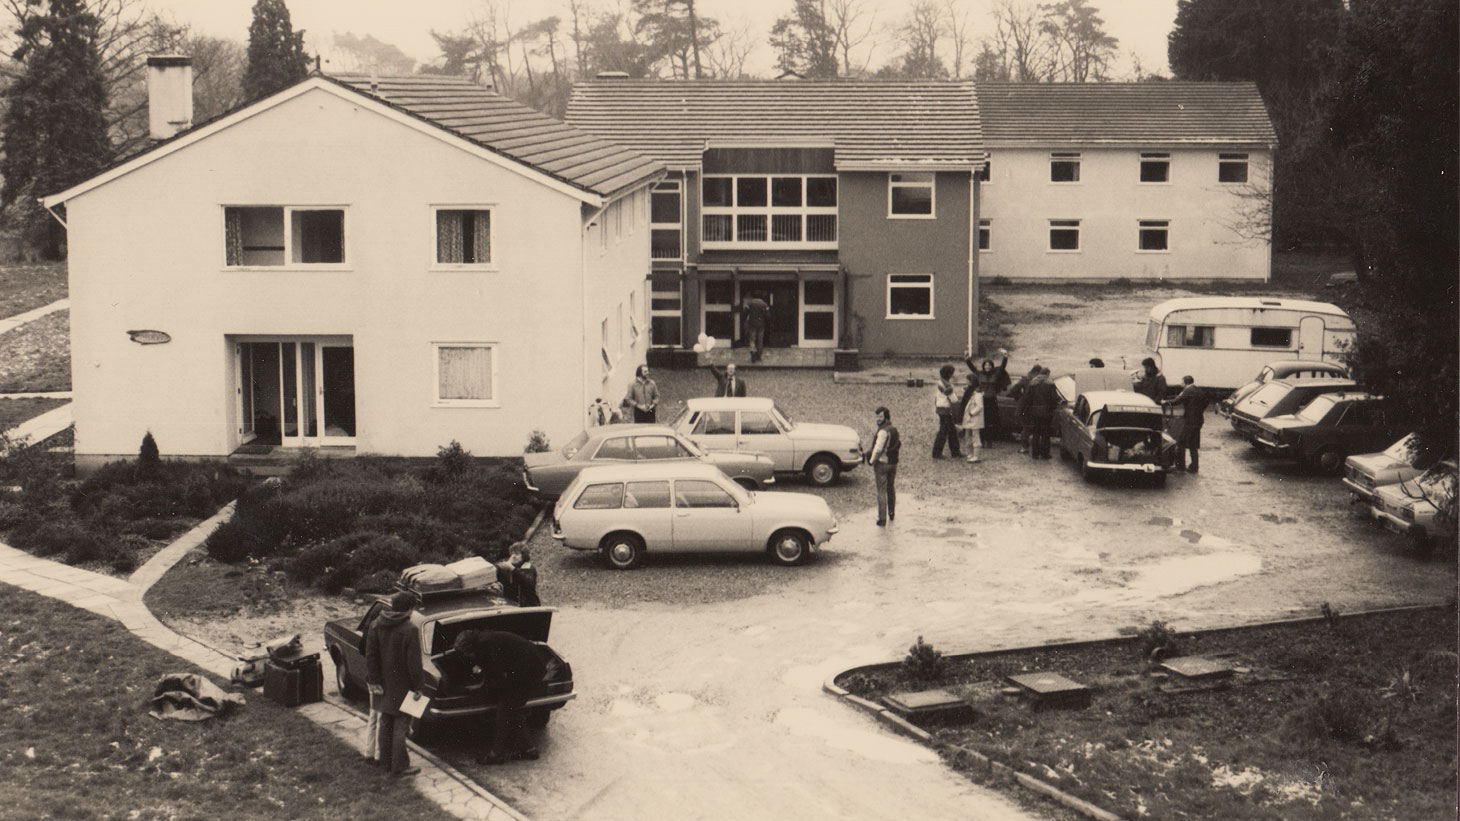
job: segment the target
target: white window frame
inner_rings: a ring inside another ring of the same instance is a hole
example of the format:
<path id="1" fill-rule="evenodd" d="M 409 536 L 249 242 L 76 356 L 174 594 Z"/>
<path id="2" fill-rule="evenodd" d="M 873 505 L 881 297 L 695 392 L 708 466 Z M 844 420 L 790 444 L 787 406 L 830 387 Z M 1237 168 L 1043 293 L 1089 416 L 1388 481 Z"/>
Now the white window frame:
<path id="1" fill-rule="evenodd" d="M 629 292 L 629 310 L 628 314 L 629 326 L 629 344 L 631 348 L 637 346 L 641 334 L 639 310 L 640 306 L 639 289 L 634 289 Z"/>
<path id="2" fill-rule="evenodd" d="M 1137 253 L 1150 254 L 1166 254 L 1171 252 L 1171 231 L 1169 219 L 1143 219 L 1138 221 L 1137 242 L 1136 249 Z M 1142 236 L 1146 230 L 1162 230 L 1165 235 L 1165 247 L 1160 249 L 1146 249 L 1141 247 Z"/>
<path id="3" fill-rule="evenodd" d="M 650 338 L 650 346 L 669 347 L 677 347 L 684 341 L 683 324 L 683 283 L 678 270 L 673 273 L 677 280 L 676 287 L 673 291 L 665 290 L 655 290 L 652 274 L 646 287 L 647 291 L 645 303 L 647 309 L 646 330 Z M 653 317 L 672 317 L 680 319 L 681 326 L 679 342 L 663 344 L 653 342 Z M 669 299 L 671 294 L 679 304 L 671 309 L 654 308 L 654 301 L 658 294 L 660 299 Z"/>
<path id="4" fill-rule="evenodd" d="M 1046 252 L 1058 254 L 1077 254 L 1082 252 L 1083 246 L 1082 227 L 1080 219 L 1050 219 L 1048 223 L 1047 246 Z M 1068 230 L 1072 228 L 1076 231 L 1076 247 L 1072 249 L 1054 248 L 1052 242 L 1054 229 Z"/>
<path id="5" fill-rule="evenodd" d="M 600 358 L 603 378 L 606 380 L 613 371 L 615 363 L 614 357 L 611 356 L 609 349 L 609 320 L 606 316 L 601 322 L 601 333 Z"/>
<path id="6" fill-rule="evenodd" d="M 1221 185 L 1247 185 L 1250 179 L 1252 163 L 1250 153 L 1246 152 L 1218 152 L 1218 165 L 1217 182 Z M 1221 176 L 1222 165 L 1241 163 L 1244 169 L 1243 179 L 1238 181 L 1222 181 Z"/>
<path id="7" fill-rule="evenodd" d="M 989 253 L 992 249 L 992 236 L 991 219 L 987 218 L 983 218 L 978 221 L 977 249 L 981 253 Z M 984 242 L 984 237 L 988 237 L 988 242 Z"/>
<path id="8" fill-rule="evenodd" d="M 1143 152 L 1139 154 L 1137 181 L 1139 185 L 1170 185 L 1172 178 L 1172 164 L 1170 152 Z M 1164 163 L 1166 172 L 1164 180 L 1154 181 L 1147 181 L 1140 178 L 1147 162 L 1152 163 Z"/>
<path id="9" fill-rule="evenodd" d="M 1050 163 L 1048 183 L 1052 185 L 1079 185 L 1083 182 L 1082 173 L 1082 152 L 1077 151 L 1071 152 L 1059 152 L 1051 151 L 1049 158 Z M 1074 175 L 1075 179 L 1058 181 L 1054 180 L 1054 165 L 1058 162 L 1072 162 L 1074 166 Z"/>
<path id="10" fill-rule="evenodd" d="M 930 273 L 911 273 L 900 272 L 887 274 L 885 300 L 886 320 L 936 320 L 935 277 Z M 917 314 L 894 314 L 891 310 L 891 298 L 894 287 L 903 288 L 921 287 L 912 283 L 893 283 L 893 277 L 904 277 L 902 276 L 926 277 L 926 287 L 928 294 L 929 311 L 927 315 Z"/>
<path id="11" fill-rule="evenodd" d="M 500 344 L 496 342 L 432 342 L 432 407 L 455 407 L 496 408 L 501 407 L 501 387 L 499 378 L 500 366 Z M 445 399 L 440 396 L 440 362 L 441 350 L 447 348 L 484 348 L 491 351 L 491 390 L 493 398 L 489 400 L 473 399 Z"/>
<path id="12" fill-rule="evenodd" d="M 932 220 L 937 218 L 936 192 L 936 172 L 928 171 L 912 171 L 908 172 L 889 172 L 887 179 L 887 219 L 909 219 Z M 893 212 L 893 191 L 897 188 L 927 188 L 929 192 L 930 210 L 929 214 L 901 214 Z M 910 176 L 927 176 L 926 180 L 917 179 L 899 180 L 893 180 L 897 175 Z"/>
<path id="13" fill-rule="evenodd" d="M 648 200 L 646 204 L 646 218 L 649 222 L 651 259 L 664 261 L 671 260 L 683 260 L 687 252 L 687 232 L 685 228 L 685 186 L 682 180 L 673 179 L 671 180 L 662 180 L 654 184 L 648 192 Z M 653 206 L 652 199 L 655 188 L 662 193 L 668 193 L 671 185 L 678 195 L 679 205 L 677 222 L 671 223 L 653 222 Z M 656 230 L 673 230 L 679 232 L 679 255 L 672 257 L 661 257 L 653 256 L 652 233 Z"/>
<path id="14" fill-rule="evenodd" d="M 428 227 L 429 235 L 429 271 L 471 271 L 494 272 L 500 270 L 498 262 L 500 249 L 497 243 L 498 231 L 496 204 L 439 204 L 430 206 L 430 214 Z M 437 260 L 437 228 L 438 212 L 443 210 L 450 211 L 489 211 L 489 233 L 490 261 L 483 263 L 442 263 Z"/>
<path id="15" fill-rule="evenodd" d="M 835 278 L 830 276 L 803 276 L 798 284 L 798 294 L 799 306 L 797 322 L 798 347 L 815 348 L 835 348 L 840 340 L 839 304 L 840 296 L 836 291 Z M 805 335 L 805 323 L 807 314 L 829 314 L 832 318 L 832 334 L 830 339 L 808 339 Z M 833 290 L 833 302 L 829 305 L 820 304 L 808 305 L 806 298 L 806 286 L 813 282 L 830 284 Z"/>
<path id="16" fill-rule="evenodd" d="M 807 194 L 808 181 L 812 179 L 832 179 L 836 184 L 839 204 L 841 195 L 840 179 L 834 174 L 711 174 L 703 175 L 699 182 L 700 199 L 700 245 L 701 249 L 800 250 L 837 250 L 840 226 L 838 206 L 809 206 Z M 740 179 L 757 179 L 766 181 L 766 204 L 762 206 L 741 206 L 738 201 L 739 183 Z M 776 180 L 794 179 L 800 181 L 801 201 L 800 206 L 778 206 L 774 204 L 774 191 Z M 809 222 L 812 216 L 830 216 L 837 219 L 837 239 L 816 241 L 807 239 Z M 758 241 L 741 241 L 738 237 L 738 219 L 742 216 L 764 216 L 766 227 L 766 239 Z M 704 201 L 704 187 L 707 180 L 729 180 L 731 192 L 731 205 L 706 205 Z M 801 227 L 801 240 L 774 240 L 774 223 L 777 216 L 792 216 L 797 218 Z M 704 226 L 708 217 L 727 217 L 731 219 L 730 240 L 708 240 Z"/>
<path id="17" fill-rule="evenodd" d="M 285 205 L 277 203 L 235 203 L 222 204 L 219 209 L 221 269 L 225 271 L 282 271 L 297 270 L 320 271 L 353 271 L 351 242 L 350 211 L 348 206 L 341 204 L 307 204 Z M 227 220 L 226 213 L 228 208 L 282 208 L 282 222 L 284 249 L 284 262 L 279 265 L 229 265 L 227 261 Z M 337 210 L 342 213 L 341 228 L 343 235 L 341 244 L 344 261 L 339 263 L 314 263 L 292 262 L 293 251 L 292 230 L 292 214 L 296 211 L 324 211 Z"/>

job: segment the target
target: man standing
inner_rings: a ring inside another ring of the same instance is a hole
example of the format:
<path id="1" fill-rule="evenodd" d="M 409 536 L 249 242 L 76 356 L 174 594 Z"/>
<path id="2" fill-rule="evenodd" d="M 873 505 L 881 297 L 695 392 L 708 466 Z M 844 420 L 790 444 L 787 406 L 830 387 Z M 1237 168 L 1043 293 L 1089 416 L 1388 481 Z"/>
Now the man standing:
<path id="1" fill-rule="evenodd" d="M 1031 382 L 1020 401 L 1020 409 L 1030 433 L 1030 454 L 1033 459 L 1050 459 L 1050 436 L 1054 412 L 1059 400 L 1058 393 L 1053 383 L 1049 378 L 1049 368 L 1041 366 L 1039 374 Z"/>
<path id="2" fill-rule="evenodd" d="M 758 295 L 752 294 L 743 300 L 742 309 L 745 319 L 752 362 L 759 362 L 763 353 L 765 335 L 770 305 Z"/>
<path id="3" fill-rule="evenodd" d="M 875 411 L 877 429 L 868 460 L 873 468 L 878 508 L 877 526 L 885 526 L 888 521 L 895 519 L 896 494 L 895 481 L 900 452 L 900 433 L 890 420 L 890 411 L 885 407 L 878 407 Z"/>
<path id="4" fill-rule="evenodd" d="M 538 749 L 528 745 L 525 735 L 525 704 L 535 686 L 541 683 L 547 671 L 546 661 L 535 643 L 515 633 L 491 630 L 466 630 L 457 636 L 452 648 L 480 668 L 485 678 L 488 693 L 499 699 L 491 750 L 477 760 L 484 764 L 502 764 L 514 758 L 534 760 L 540 757 Z"/>
<path id="5" fill-rule="evenodd" d="M 940 379 L 935 388 L 935 412 L 939 427 L 934 440 L 932 450 L 932 459 L 942 459 L 945 442 L 951 455 L 955 459 L 962 457 L 957 426 L 958 420 L 955 415 L 957 410 L 957 401 L 954 397 L 954 388 L 951 381 L 955 371 L 954 366 L 945 364 L 939 370 Z"/>
<path id="6" fill-rule="evenodd" d="M 1195 474 L 1199 469 L 1200 435 L 1208 402 L 1205 392 L 1195 387 L 1193 376 L 1187 375 L 1182 378 L 1183 389 L 1177 397 L 1165 404 L 1184 408 L 1180 432 L 1177 438 L 1177 469 Z"/>
<path id="7" fill-rule="evenodd" d="M 717 381 L 716 397 L 745 397 L 747 393 L 745 381 L 737 376 L 735 363 L 728 363 L 723 370 L 712 364 L 708 366 Z"/>
<path id="8" fill-rule="evenodd" d="M 410 767 L 406 744 L 411 717 L 401 711 L 401 704 L 408 694 L 422 690 L 423 680 L 418 630 L 409 622 L 414 600 L 410 593 L 398 592 L 391 597 L 387 608 L 377 619 L 368 632 L 366 643 L 367 679 L 373 705 L 378 699 L 380 714 L 380 761 L 392 776 L 405 776 L 419 772 L 419 768 Z"/>
<path id="9" fill-rule="evenodd" d="M 1142 370 L 1135 376 L 1133 390 L 1150 398 L 1155 402 L 1160 403 L 1166 401 L 1167 384 L 1165 378 L 1159 371 L 1153 358 L 1148 357 L 1142 360 Z"/>
<path id="10" fill-rule="evenodd" d="M 649 376 L 649 369 L 646 364 L 638 366 L 634 383 L 630 384 L 625 404 L 632 405 L 634 423 L 655 423 L 659 396 L 657 385 Z"/>

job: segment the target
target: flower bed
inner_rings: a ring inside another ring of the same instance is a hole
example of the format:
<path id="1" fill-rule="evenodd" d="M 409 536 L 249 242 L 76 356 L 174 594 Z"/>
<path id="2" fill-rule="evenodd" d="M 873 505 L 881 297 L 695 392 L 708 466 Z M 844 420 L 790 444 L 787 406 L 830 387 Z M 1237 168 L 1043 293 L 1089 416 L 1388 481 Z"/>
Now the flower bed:
<path id="1" fill-rule="evenodd" d="M 1355 818 L 1436 818 L 1456 816 L 1456 622 L 1454 608 L 1393 612 L 1184 635 L 1154 629 L 1127 640 L 979 654 L 930 663 L 925 649 L 909 664 L 864 668 L 843 674 L 836 682 L 854 695 L 876 702 L 889 693 L 947 688 L 961 695 L 973 712 L 972 719 L 922 724 L 955 766 L 980 780 L 1001 784 L 976 757 L 957 753 L 959 748 L 977 753 L 1123 817 L 1256 819 Z M 1037 671 L 1056 673 L 1092 688 L 1094 701 L 1086 709 L 1034 711 L 1003 692 L 1007 676 Z M 1147 659 L 1164 638 L 1186 655 L 1201 655 L 1227 663 L 1237 671 L 1227 679 L 1200 683 L 1160 672 Z"/>

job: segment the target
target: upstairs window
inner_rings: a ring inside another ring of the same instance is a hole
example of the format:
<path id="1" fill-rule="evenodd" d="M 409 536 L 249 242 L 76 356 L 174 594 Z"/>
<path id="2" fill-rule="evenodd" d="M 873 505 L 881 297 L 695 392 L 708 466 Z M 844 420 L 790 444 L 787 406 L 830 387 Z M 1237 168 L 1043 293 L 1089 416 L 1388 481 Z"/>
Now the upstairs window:
<path id="1" fill-rule="evenodd" d="M 991 229 L 991 220 L 987 219 L 980 219 L 978 230 L 978 248 L 981 252 L 990 250 Z"/>
<path id="2" fill-rule="evenodd" d="M 929 319 L 933 318 L 933 276 L 929 274 L 892 274 L 888 276 L 887 291 L 887 318 L 907 319 L 912 318 Z"/>
<path id="3" fill-rule="evenodd" d="M 681 186 L 678 181 L 665 181 L 655 184 L 651 194 L 650 205 L 651 255 L 652 259 L 680 259 L 682 246 Z"/>
<path id="4" fill-rule="evenodd" d="M 441 265 L 486 265 L 492 263 L 492 211 L 486 208 L 472 209 L 454 209 L 440 208 L 435 210 L 436 218 L 436 264 Z"/>
<path id="5" fill-rule="evenodd" d="M 1139 178 L 1141 183 L 1167 183 L 1170 179 L 1170 153 L 1141 153 Z"/>
<path id="6" fill-rule="evenodd" d="M 1220 183 L 1246 183 L 1248 179 L 1248 165 L 1249 155 L 1245 153 L 1219 153 L 1218 179 Z"/>
<path id="7" fill-rule="evenodd" d="M 934 216 L 935 190 L 935 175 L 931 172 L 905 172 L 889 174 L 889 215 L 893 217 L 930 217 Z"/>
<path id="8" fill-rule="evenodd" d="M 241 267 L 299 265 L 339 265 L 345 263 L 345 217 L 343 208 L 299 208 L 283 206 L 240 206 L 225 208 L 225 265 Z"/>
<path id="9" fill-rule="evenodd" d="M 1081 156 L 1080 152 L 1052 152 L 1050 156 L 1050 181 L 1057 183 L 1078 183 L 1080 179 L 1080 172 Z"/>

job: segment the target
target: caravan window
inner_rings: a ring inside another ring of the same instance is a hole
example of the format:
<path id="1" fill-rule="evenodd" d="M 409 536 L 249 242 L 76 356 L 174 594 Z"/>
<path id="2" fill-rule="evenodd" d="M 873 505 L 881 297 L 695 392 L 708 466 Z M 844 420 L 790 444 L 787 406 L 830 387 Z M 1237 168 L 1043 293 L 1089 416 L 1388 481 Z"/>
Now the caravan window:
<path id="1" fill-rule="evenodd" d="M 1253 327 L 1251 331 L 1250 344 L 1255 347 L 1265 347 L 1288 348 L 1292 347 L 1292 329 L 1286 328 L 1259 328 Z"/>
<path id="2" fill-rule="evenodd" d="M 1214 326 L 1199 326 L 1171 325 L 1167 328 L 1167 347 L 1214 347 Z"/>

